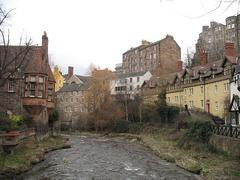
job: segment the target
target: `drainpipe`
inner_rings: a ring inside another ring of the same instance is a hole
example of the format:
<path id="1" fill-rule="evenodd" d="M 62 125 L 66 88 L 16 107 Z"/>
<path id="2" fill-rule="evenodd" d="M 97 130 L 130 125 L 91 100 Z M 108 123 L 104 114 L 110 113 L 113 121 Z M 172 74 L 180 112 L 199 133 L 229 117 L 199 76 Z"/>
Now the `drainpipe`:
<path id="1" fill-rule="evenodd" d="M 206 99 L 205 95 L 206 97 L 205 92 L 205 79 L 203 79 L 203 84 L 204 90 L 203 94 L 204 93 L 203 105 L 204 105 L 203 109 L 205 113 L 206 107 L 205 109 L 206 103 Z"/>

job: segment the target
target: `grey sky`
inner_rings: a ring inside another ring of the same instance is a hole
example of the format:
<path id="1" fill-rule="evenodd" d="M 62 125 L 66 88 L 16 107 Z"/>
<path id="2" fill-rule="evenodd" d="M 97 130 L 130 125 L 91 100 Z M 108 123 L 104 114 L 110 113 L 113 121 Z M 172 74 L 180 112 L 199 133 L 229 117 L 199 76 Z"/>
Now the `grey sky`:
<path id="1" fill-rule="evenodd" d="M 200 18 L 193 18 L 201 15 L 214 8 L 218 5 L 219 0 L 120 0 L 0 0 L 1 3 L 5 9 L 10 9 L 15 8 L 9 21 L 11 25 L 10 30 L 12 43 L 17 43 L 21 35 L 27 36 L 32 38 L 35 44 L 40 44 L 43 31 L 47 32 L 49 39 L 49 51 L 56 65 L 59 65 L 63 72 L 66 72 L 68 65 L 74 66 L 77 73 L 84 74 L 87 68 L 91 62 L 103 68 L 107 67 L 113 70 L 116 63 L 121 63 L 123 53 L 132 47 L 138 46 L 143 39 L 153 42 L 162 39 L 168 34 L 173 35 L 180 46 L 182 51 L 182 59 L 185 59 L 186 49 L 194 50 L 194 46 L 203 25 L 209 25 L 210 21 L 214 20 L 225 24 L 225 18 L 232 15 L 236 15 L 237 11 L 237 3 L 234 3 L 226 12 L 225 10 L 230 3 L 223 2 L 221 8 L 207 15 Z"/>

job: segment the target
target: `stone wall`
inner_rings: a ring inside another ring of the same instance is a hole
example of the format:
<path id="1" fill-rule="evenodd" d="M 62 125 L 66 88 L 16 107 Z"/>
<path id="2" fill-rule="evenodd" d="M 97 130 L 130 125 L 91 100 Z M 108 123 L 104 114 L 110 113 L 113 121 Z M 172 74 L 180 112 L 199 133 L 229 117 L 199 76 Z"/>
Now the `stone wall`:
<path id="1" fill-rule="evenodd" d="M 240 158 L 240 139 L 234 138 L 223 136 L 216 135 L 212 135 L 210 139 L 209 144 L 213 146 L 216 150 L 220 151 L 225 152 L 229 155 Z"/>

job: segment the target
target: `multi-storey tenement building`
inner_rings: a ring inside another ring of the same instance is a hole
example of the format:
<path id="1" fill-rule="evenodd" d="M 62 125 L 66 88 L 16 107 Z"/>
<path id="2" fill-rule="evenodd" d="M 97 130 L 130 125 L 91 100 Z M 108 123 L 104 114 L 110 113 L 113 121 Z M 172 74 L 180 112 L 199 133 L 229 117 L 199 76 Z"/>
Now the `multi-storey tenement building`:
<path id="1" fill-rule="evenodd" d="M 85 76 L 75 75 L 73 72 L 73 67 L 69 67 L 68 71 L 69 77 L 66 81 L 62 88 L 57 92 L 57 107 L 60 113 L 60 119 L 61 125 L 65 125 L 69 127 L 76 127 L 78 126 L 81 119 L 82 118 L 88 113 L 88 108 L 86 98 L 87 93 L 89 86 L 90 77 L 89 76 Z"/>
<path id="2" fill-rule="evenodd" d="M 17 61 L 21 61 L 23 57 L 26 58 L 26 62 L 13 74 L 9 77 L 5 84 L 0 89 L 0 112 L 10 112 L 14 114 L 22 114 L 31 117 L 38 133 L 47 133 L 48 129 L 48 116 L 50 112 L 54 107 L 54 85 L 55 81 L 51 70 L 49 65 L 48 56 L 48 37 L 45 31 L 42 37 L 42 46 L 32 46 L 30 51 L 26 54 L 24 54 L 24 57 L 20 56 L 18 57 Z M 6 52 L 6 48 L 0 45 L 0 55 L 2 59 L 7 53 L 8 55 L 6 61 L 10 63 L 12 56 L 20 52 L 23 46 L 9 46 Z"/>
<path id="3" fill-rule="evenodd" d="M 238 16 L 231 16 L 226 18 L 226 25 L 212 21 L 211 23 L 210 21 L 210 26 L 204 26 L 202 27 L 202 31 L 199 35 L 199 37 L 195 46 L 196 50 L 196 52 L 194 56 L 194 64 L 199 64 L 200 62 L 200 55 L 202 51 L 204 51 L 208 53 L 208 58 L 210 63 L 211 62 L 216 61 L 224 57 L 224 44 L 228 42 L 234 43 L 235 53 L 239 55 L 240 45 L 240 15 L 236 15 Z"/>
<path id="4" fill-rule="evenodd" d="M 223 24 L 212 21 L 211 23 L 210 21 L 210 26 L 204 26 L 202 27 L 202 31 L 199 35 L 199 37 L 195 46 L 196 46 L 196 50 L 195 59 L 197 62 L 194 63 L 197 63 L 195 64 L 200 63 L 200 53 L 203 51 L 207 52 L 209 61 L 210 62 L 218 60 L 223 57 L 224 53 L 225 33 L 225 25 Z"/>
<path id="5" fill-rule="evenodd" d="M 225 56 L 221 59 L 217 61 L 212 62 L 208 62 L 207 55 L 205 52 L 202 52 L 199 66 L 196 66 L 189 69 L 186 69 L 182 72 L 177 74 L 173 80 L 168 86 L 167 93 L 167 103 L 170 104 L 185 107 L 183 106 L 188 105 L 189 109 L 193 109 L 206 112 L 214 115 L 226 120 L 229 120 L 229 109 L 230 93 L 229 86 L 231 79 L 231 75 L 232 65 L 236 63 L 236 57 L 234 51 L 234 47 L 233 43 L 225 43 Z"/>
<path id="6" fill-rule="evenodd" d="M 235 53 L 238 53 L 239 55 L 240 51 L 239 53 L 240 47 L 240 15 L 236 15 L 238 16 L 231 16 L 227 18 L 226 19 L 226 42 L 230 42 L 234 43 L 235 51 Z"/>
<path id="7" fill-rule="evenodd" d="M 132 48 L 124 53 L 123 54 L 123 59 L 122 63 L 123 73 L 133 73 L 150 71 L 153 75 L 157 69 L 159 75 L 168 73 L 172 72 L 176 72 L 177 68 L 177 61 L 182 58 L 181 57 L 181 50 L 179 46 L 172 36 L 168 35 L 165 38 L 159 41 L 152 43 L 149 42 L 144 40 L 141 45 L 135 48 Z"/>

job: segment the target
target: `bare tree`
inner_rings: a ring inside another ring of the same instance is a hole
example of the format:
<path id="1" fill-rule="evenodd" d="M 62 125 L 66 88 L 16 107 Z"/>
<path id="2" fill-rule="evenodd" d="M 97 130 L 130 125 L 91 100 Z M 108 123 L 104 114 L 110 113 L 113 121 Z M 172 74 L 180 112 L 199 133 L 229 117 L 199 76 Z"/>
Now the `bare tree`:
<path id="1" fill-rule="evenodd" d="M 27 39 L 23 46 L 22 44 L 22 38 L 21 36 L 19 46 L 13 46 L 15 47 L 10 46 L 10 32 L 8 28 L 6 31 L 6 22 L 10 15 L 13 10 L 6 11 L 0 7 L 0 87 L 2 87 L 8 79 L 15 75 L 18 72 L 27 64 L 27 57 L 28 53 L 32 50 L 32 45 L 31 47 L 32 42 L 30 38 L 28 41 Z"/>

